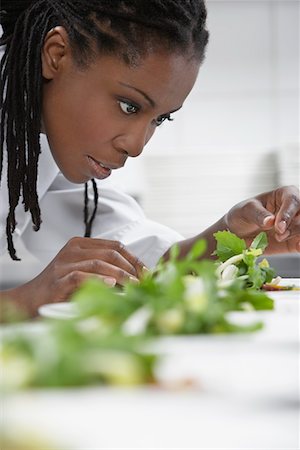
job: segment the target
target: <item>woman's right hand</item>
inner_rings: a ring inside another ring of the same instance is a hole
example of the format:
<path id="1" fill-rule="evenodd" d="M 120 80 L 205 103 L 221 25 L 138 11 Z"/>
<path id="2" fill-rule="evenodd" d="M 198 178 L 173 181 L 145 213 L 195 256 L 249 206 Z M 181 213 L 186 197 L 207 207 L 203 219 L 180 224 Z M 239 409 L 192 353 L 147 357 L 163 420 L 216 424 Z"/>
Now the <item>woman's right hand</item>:
<path id="1" fill-rule="evenodd" d="M 139 259 L 128 252 L 124 245 L 117 241 L 89 238 L 73 237 L 68 242 L 50 263 L 36 278 L 21 286 L 5 292 L 5 297 L 9 298 L 23 309 L 25 309 L 32 315 L 36 314 L 38 307 L 43 304 L 55 302 L 60 302 L 68 300 L 73 292 L 80 287 L 83 281 L 91 277 L 96 277 L 100 279 L 109 286 L 122 285 L 127 281 L 137 282 L 146 269 L 144 265 Z"/>

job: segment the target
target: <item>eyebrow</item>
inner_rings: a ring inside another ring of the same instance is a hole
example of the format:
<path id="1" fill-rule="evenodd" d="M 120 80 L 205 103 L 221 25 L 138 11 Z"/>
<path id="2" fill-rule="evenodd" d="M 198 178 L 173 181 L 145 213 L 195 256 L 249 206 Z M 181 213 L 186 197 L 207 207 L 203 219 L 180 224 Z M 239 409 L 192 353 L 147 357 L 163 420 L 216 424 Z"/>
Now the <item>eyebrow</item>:
<path id="1" fill-rule="evenodd" d="M 118 83 L 123 86 L 131 89 L 137 92 L 143 96 L 150 104 L 153 108 L 157 105 L 156 104 L 153 99 L 152 99 L 143 91 L 131 85 L 121 82 Z"/>

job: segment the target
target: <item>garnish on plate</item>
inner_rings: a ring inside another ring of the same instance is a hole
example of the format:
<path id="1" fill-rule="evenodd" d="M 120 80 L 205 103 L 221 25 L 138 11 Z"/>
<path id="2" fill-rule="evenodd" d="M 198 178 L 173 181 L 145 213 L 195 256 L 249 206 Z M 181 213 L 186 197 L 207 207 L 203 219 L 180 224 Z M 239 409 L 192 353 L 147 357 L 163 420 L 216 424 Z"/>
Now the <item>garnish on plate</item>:
<path id="1" fill-rule="evenodd" d="M 262 232 L 256 237 L 248 248 L 245 241 L 229 231 L 220 231 L 214 234 L 217 241 L 217 247 L 214 254 L 218 256 L 218 262 L 217 273 L 221 281 L 223 280 L 224 284 L 231 282 L 233 279 L 242 280 L 244 287 L 248 288 L 259 289 L 266 283 L 270 283 L 276 275 L 274 270 L 269 265 L 268 261 L 264 258 L 261 262 L 257 263 L 257 258 L 261 256 L 268 244 L 266 232 Z"/>
<path id="2" fill-rule="evenodd" d="M 275 274 L 274 270 L 264 264 L 257 265 L 256 260 L 267 244 L 266 234 L 260 234 L 247 250 L 245 242 L 232 233 L 226 231 L 216 233 L 218 262 L 200 259 L 206 248 L 206 243 L 202 240 L 198 241 L 184 259 L 178 259 L 179 250 L 177 244 L 171 248 L 169 261 L 161 261 L 153 272 L 145 275 L 139 284 L 126 284 L 122 297 L 96 280 L 91 280 L 84 284 L 73 297 L 81 317 L 98 316 L 106 329 L 121 329 L 124 334 L 137 334 L 151 336 L 173 334 L 225 333 L 253 331 L 262 328 L 262 322 L 253 323 L 249 326 L 238 326 L 231 323 L 227 316 L 229 311 L 263 310 L 273 309 L 273 301 L 260 289 L 264 282 L 272 280 Z"/>
<path id="3" fill-rule="evenodd" d="M 293 284 L 289 285 L 284 285 L 280 284 L 280 283 L 282 279 L 281 277 L 277 277 L 274 279 L 269 283 L 265 283 L 262 287 L 263 290 L 268 291 L 300 291 L 300 288 Z"/>
<path id="4" fill-rule="evenodd" d="M 220 279 L 220 283 L 224 285 L 231 283 L 233 279 L 245 280 L 245 287 L 259 289 L 266 291 L 277 291 L 300 290 L 296 285 L 280 285 L 282 278 L 276 275 L 274 270 L 269 266 L 269 262 L 265 258 L 257 263 L 257 258 L 261 256 L 268 244 L 266 233 L 262 232 L 254 239 L 249 248 L 246 247 L 246 242 L 229 231 L 220 231 L 214 234 L 217 241 L 217 248 L 214 254 L 218 256 L 218 262 L 217 273 Z"/>
<path id="5" fill-rule="evenodd" d="M 267 245 L 266 233 L 259 233 L 248 249 L 244 241 L 228 231 L 220 231 L 215 234 L 217 242 L 217 261 L 200 259 L 206 249 L 205 240 L 198 241 L 184 259 L 178 259 L 179 249 L 177 245 L 172 247 L 169 261 L 160 261 L 153 272 L 145 273 L 139 284 L 127 283 L 121 296 L 117 289 L 108 287 L 99 280 L 92 278 L 84 283 L 72 297 L 79 314 L 75 319 L 57 321 L 40 319 L 47 324 L 46 329 L 38 338 L 24 334 L 12 334 L 1 341 L 0 359 L 4 367 L 2 385 L 7 388 L 74 386 L 90 384 L 136 384 L 153 382 L 155 378 L 155 365 L 159 357 L 144 350 L 149 338 L 165 335 L 186 335 L 249 332 L 259 330 L 264 326 L 260 320 L 246 325 L 233 323 L 230 319 L 230 311 L 271 310 L 275 307 L 273 301 L 261 288 L 274 279 L 275 273 L 266 260 L 257 262 Z"/>

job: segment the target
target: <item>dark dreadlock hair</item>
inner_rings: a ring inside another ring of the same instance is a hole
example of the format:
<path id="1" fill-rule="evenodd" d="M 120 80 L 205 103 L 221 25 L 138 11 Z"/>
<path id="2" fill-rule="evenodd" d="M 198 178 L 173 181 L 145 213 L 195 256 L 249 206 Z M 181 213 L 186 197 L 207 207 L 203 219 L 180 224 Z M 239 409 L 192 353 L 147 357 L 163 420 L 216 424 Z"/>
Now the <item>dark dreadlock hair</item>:
<path id="1" fill-rule="evenodd" d="M 41 53 L 45 37 L 51 28 L 60 25 L 64 27 L 68 34 L 74 59 L 79 67 L 84 68 L 99 54 L 114 54 L 122 58 L 127 65 L 137 64 L 140 58 L 157 48 L 161 48 L 175 52 L 192 52 L 192 56 L 202 62 L 209 34 L 205 28 L 206 12 L 204 0 L 26 0 L 2 0 L 0 14 L 3 32 L 0 45 L 6 45 L 0 68 L 2 77 L 1 94 L 2 103 L 0 137 L 1 154 L 0 161 L 0 175 L 2 175 L 4 145 L 6 141 L 8 169 L 7 176 L 9 199 L 9 208 L 6 227 L 9 253 L 13 259 L 18 259 L 14 248 L 12 236 L 16 226 L 15 213 L 21 194 L 25 211 L 30 211 L 35 231 L 40 228 L 41 218 L 37 190 L 38 161 L 41 150 L 39 141 L 42 113 L 42 86 Z M 89 219 L 88 206 L 88 188 L 85 184 L 85 203 L 84 208 L 85 236 L 91 236 L 92 223 L 96 213 L 98 198 L 96 183 L 92 180 L 94 192 L 94 210 Z"/>

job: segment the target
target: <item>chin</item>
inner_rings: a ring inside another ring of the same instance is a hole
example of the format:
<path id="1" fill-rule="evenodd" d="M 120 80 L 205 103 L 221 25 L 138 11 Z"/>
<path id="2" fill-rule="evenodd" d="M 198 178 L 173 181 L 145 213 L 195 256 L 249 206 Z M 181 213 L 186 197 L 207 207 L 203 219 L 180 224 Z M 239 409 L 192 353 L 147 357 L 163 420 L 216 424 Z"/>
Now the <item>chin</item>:
<path id="1" fill-rule="evenodd" d="M 72 183 L 77 184 L 82 184 L 87 182 L 91 180 L 91 177 L 83 175 L 76 175 L 64 173 L 65 172 L 61 171 L 66 179 Z"/>

